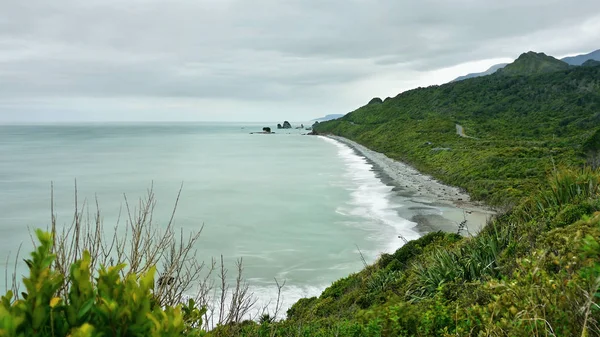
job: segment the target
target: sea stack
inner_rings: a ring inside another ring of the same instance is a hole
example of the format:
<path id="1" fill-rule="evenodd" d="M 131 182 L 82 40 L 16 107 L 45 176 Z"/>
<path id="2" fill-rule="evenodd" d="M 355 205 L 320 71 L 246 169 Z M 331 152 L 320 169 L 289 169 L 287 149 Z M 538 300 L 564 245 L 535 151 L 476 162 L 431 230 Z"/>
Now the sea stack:
<path id="1" fill-rule="evenodd" d="M 277 123 L 277 128 L 280 129 L 291 129 L 292 127 L 290 123 L 288 121 L 284 121 L 283 124 L 284 125 L 278 124 Z"/>

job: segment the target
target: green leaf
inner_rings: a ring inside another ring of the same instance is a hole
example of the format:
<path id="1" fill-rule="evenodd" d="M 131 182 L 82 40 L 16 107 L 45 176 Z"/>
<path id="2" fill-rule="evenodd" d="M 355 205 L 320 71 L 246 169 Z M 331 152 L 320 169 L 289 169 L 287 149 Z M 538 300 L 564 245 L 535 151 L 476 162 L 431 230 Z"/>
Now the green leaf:
<path id="1" fill-rule="evenodd" d="M 90 299 L 84 303 L 79 312 L 77 316 L 78 320 L 79 320 L 85 316 L 90 310 L 93 307 L 94 303 L 94 298 L 92 298 Z"/>
<path id="2" fill-rule="evenodd" d="M 54 260 L 55 256 L 53 255 L 49 255 L 45 257 L 42 263 L 41 267 L 45 269 L 46 268 L 50 267 L 51 265 Z"/>
<path id="3" fill-rule="evenodd" d="M 33 329 L 37 329 L 36 330 L 40 328 L 47 318 L 47 313 L 44 307 L 40 306 L 38 306 L 33 310 L 32 325 Z"/>

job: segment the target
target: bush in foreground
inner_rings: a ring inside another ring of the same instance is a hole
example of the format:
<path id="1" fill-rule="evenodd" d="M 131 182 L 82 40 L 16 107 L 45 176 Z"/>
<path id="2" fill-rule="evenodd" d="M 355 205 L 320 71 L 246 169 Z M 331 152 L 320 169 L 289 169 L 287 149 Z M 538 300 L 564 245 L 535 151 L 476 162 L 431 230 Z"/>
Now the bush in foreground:
<path id="1" fill-rule="evenodd" d="M 90 266 L 91 258 L 88 252 L 84 252 L 82 257 L 70 266 L 70 275 L 64 276 L 51 267 L 56 257 L 51 253 L 53 236 L 38 229 L 36 233 L 40 244 L 26 262 L 29 268 L 29 276 L 22 279 L 26 290 L 21 295 L 21 299 L 13 300 L 13 294 L 11 290 L 1 299 L 0 312 L 0 336 L 180 336 L 189 331 L 186 326 L 201 324 L 202 309 L 186 307 L 183 311 L 181 306 L 161 308 L 153 293 L 155 267 L 140 275 L 130 274 L 124 278 L 119 274 L 125 266 L 101 267 L 94 279 Z M 66 299 L 58 296 L 59 290 L 67 277 L 70 285 Z"/>

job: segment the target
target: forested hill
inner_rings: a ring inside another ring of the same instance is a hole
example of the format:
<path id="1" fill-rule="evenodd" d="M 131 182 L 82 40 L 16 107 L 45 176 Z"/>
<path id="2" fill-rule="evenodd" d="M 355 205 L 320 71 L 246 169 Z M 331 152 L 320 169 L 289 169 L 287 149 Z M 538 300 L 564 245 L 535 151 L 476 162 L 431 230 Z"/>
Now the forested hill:
<path id="1" fill-rule="evenodd" d="M 546 177 L 548 170 L 557 165 L 583 164 L 586 159 L 582 146 L 594 133 L 600 125 L 600 68 L 595 64 L 585 67 L 574 67 L 548 56 L 529 52 L 523 55 L 504 70 L 493 75 L 408 91 L 383 101 L 375 100 L 338 120 L 321 123 L 314 129 L 320 133 L 331 133 L 352 139 L 393 158 L 405 161 L 445 182 L 466 188 L 474 197 L 496 205 L 514 202 L 531 191 Z M 462 125 L 468 138 L 457 136 L 455 124 Z"/>
<path id="2" fill-rule="evenodd" d="M 526 75 L 547 73 L 570 69 L 570 65 L 565 62 L 543 53 L 528 52 L 523 54 L 514 62 L 499 70 L 498 73 L 505 75 Z"/>

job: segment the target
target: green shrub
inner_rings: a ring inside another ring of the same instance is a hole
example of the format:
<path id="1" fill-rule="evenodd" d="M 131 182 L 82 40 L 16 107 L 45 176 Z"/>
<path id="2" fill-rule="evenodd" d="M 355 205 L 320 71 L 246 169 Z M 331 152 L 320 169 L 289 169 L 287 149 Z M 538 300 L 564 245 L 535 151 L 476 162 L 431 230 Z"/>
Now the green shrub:
<path id="1" fill-rule="evenodd" d="M 490 228 L 475 237 L 463 242 L 459 247 L 440 247 L 420 261 L 414 264 L 414 271 L 416 278 L 411 285 L 411 294 L 417 298 L 434 295 L 443 285 L 456 281 L 465 282 L 477 281 L 487 277 L 495 277 L 499 275 L 498 264 L 499 258 L 502 252 L 509 244 L 513 238 L 511 226 L 499 228 L 493 223 Z"/>
<path id="2" fill-rule="evenodd" d="M 439 231 L 435 232 L 432 232 L 425 235 L 418 239 L 414 240 L 408 242 L 398 249 L 392 254 L 382 254 L 382 255 L 378 262 L 379 267 L 388 269 L 394 271 L 399 271 L 405 269 L 411 259 L 422 254 L 426 247 L 434 244 L 438 246 L 450 245 L 461 240 L 463 238 L 459 235 L 446 233 Z"/>
<path id="3" fill-rule="evenodd" d="M 563 227 L 571 224 L 579 220 L 583 217 L 591 214 L 600 209 L 597 201 L 587 201 L 579 204 L 571 204 L 567 205 L 559 211 L 557 215 L 551 220 L 550 224 L 551 228 Z"/>
<path id="4" fill-rule="evenodd" d="M 389 272 L 384 270 L 380 270 L 379 272 L 373 273 L 367 281 L 367 290 L 369 294 L 383 293 L 390 289 L 391 285 L 394 284 L 401 275 L 398 271 L 393 271 Z"/>
<path id="5" fill-rule="evenodd" d="M 359 285 L 360 280 L 355 273 L 351 275 L 341 279 L 335 282 L 329 287 L 324 290 L 320 297 L 321 299 L 325 299 L 329 298 L 336 299 L 340 298 L 341 296 L 349 291 L 353 288 Z"/>
<path id="6" fill-rule="evenodd" d="M 288 319 L 298 319 L 306 315 L 307 313 L 317 300 L 317 297 L 312 297 L 310 298 L 302 298 L 292 305 L 287 311 L 287 315 Z"/>
<path id="7" fill-rule="evenodd" d="M 125 265 L 121 265 L 99 269 L 94 283 L 90 262 L 90 255 L 86 250 L 80 260 L 76 261 L 70 268 L 68 298 L 57 297 L 64 276 L 51 268 L 55 257 L 52 253 L 52 236 L 39 230 L 36 233 L 40 244 L 26 261 L 30 274 L 22 280 L 26 290 L 21 294 L 23 298 L 14 301 L 11 290 L 2 297 L 0 311 L 0 336 L 181 336 L 186 328 L 180 306 L 160 308 L 153 296 L 155 268 L 151 268 L 148 272 L 138 275 L 130 274 L 123 279 L 119 274 Z M 194 315 L 193 319 L 197 325 L 200 316 Z"/>

